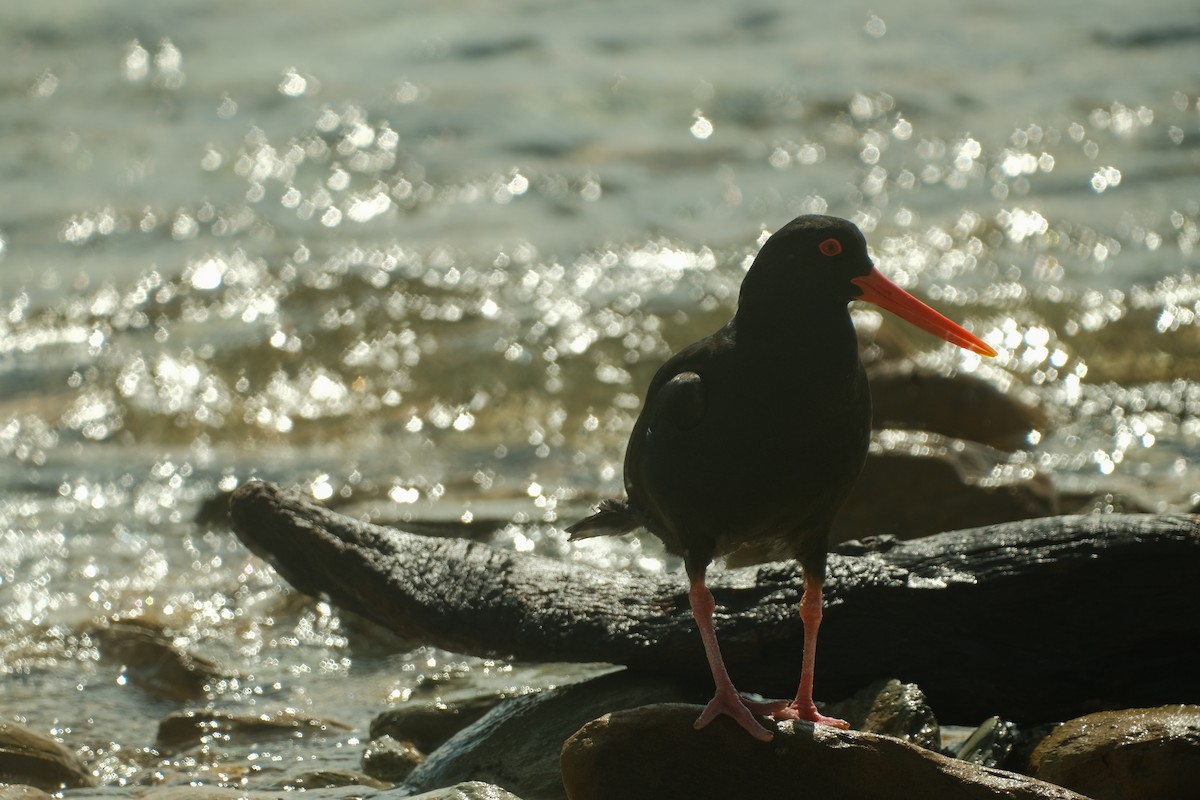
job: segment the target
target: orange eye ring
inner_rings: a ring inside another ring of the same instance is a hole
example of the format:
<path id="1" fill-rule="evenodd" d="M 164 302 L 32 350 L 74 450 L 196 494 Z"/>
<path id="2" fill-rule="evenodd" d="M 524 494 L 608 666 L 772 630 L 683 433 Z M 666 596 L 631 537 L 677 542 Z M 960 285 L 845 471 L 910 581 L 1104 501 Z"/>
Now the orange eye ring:
<path id="1" fill-rule="evenodd" d="M 823 255 L 831 257 L 841 254 L 843 249 L 839 240 L 835 238 L 830 238 L 820 242 L 819 249 Z"/>

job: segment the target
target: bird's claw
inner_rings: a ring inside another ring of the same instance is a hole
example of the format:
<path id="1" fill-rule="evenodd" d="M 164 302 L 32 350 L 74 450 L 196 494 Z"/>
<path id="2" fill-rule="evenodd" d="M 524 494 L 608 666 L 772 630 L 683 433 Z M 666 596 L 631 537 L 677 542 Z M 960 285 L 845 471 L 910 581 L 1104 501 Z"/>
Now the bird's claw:
<path id="1" fill-rule="evenodd" d="M 821 724 L 844 730 L 849 729 L 850 725 L 847 721 L 837 718 L 821 715 L 813 705 L 803 708 L 794 703 L 784 705 L 771 713 L 772 718 L 778 721 L 791 720 L 803 721 Z"/>
<path id="2" fill-rule="evenodd" d="M 755 718 L 755 714 L 769 715 L 786 706 L 786 701 L 774 701 L 760 702 L 747 700 L 735 691 L 718 691 L 694 723 L 694 728 L 698 730 L 709 724 L 712 720 L 721 715 L 729 716 L 742 728 L 759 741 L 770 742 L 773 738 L 774 733 Z"/>

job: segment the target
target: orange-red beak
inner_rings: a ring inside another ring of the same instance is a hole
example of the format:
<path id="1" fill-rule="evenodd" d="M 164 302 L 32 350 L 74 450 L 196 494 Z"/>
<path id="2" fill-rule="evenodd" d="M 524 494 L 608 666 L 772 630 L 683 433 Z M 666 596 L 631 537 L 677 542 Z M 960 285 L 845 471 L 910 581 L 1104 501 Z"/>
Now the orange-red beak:
<path id="1" fill-rule="evenodd" d="M 863 293 L 857 298 L 891 311 L 912 324 L 949 342 L 968 350 L 987 357 L 995 356 L 997 351 L 974 335 L 909 294 L 873 267 L 871 273 L 851 280 Z"/>

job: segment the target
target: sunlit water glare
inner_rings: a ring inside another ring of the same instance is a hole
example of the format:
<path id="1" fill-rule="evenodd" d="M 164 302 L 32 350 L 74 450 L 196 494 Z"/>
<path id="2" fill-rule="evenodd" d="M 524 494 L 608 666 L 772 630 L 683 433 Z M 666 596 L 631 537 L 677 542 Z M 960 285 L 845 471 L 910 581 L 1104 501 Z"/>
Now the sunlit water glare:
<path id="1" fill-rule="evenodd" d="M 717 3 L 417 6 L 385 13 L 375 4 L 296 4 L 287 11 L 182 3 L 138 12 L 75 1 L 11 12 L 3 30 L 4 126 L 0 139 L 0 481 L 0 657 L 4 716 L 56 734 L 79 749 L 106 781 L 224 777 L 234 784 L 301 757 L 357 763 L 368 720 L 380 709 L 415 697 L 531 690 L 578 677 L 579 670 L 464 658 L 386 636 L 292 591 L 236 541 L 206 503 L 254 475 L 279 481 L 357 514 L 418 524 L 453 523 L 500 546 L 609 568 L 660 571 L 678 566 L 652 538 L 569 545 L 560 528 L 601 496 L 620 492 L 622 451 L 650 375 L 671 352 L 727 320 L 745 270 L 766 234 L 800 212 L 838 213 L 863 227 L 881 270 L 965 324 L 1000 352 L 992 362 L 920 339 L 917 359 L 936 369 L 968 371 L 1036 402 L 1050 421 L 1003 470 L 1047 474 L 1063 492 L 1124 495 L 1158 511 L 1189 509 L 1199 497 L 1191 469 L 1200 452 L 1200 254 L 1200 97 L 1185 76 L 1195 50 L 1194 11 L 1187 3 L 1010 5 L 1001 12 L 926 1 L 904 10 L 759 6 L 745 10 Z M 114 615 L 160 622 L 182 647 L 220 662 L 234 677 L 197 704 L 268 711 L 289 707 L 342 720 L 351 730 L 252 754 L 218 747 L 147 778 L 156 721 L 179 705 L 146 695 L 100 655 L 93 628 Z"/>

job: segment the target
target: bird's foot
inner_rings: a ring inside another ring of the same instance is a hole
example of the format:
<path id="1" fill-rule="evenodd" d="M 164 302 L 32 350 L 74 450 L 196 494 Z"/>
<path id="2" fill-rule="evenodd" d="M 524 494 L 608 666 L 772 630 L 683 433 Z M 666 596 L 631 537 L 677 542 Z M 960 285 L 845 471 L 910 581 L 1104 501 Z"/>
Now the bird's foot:
<path id="1" fill-rule="evenodd" d="M 730 717 L 754 738 L 764 742 L 771 742 L 774 733 L 755 718 L 755 714 L 770 715 L 786 707 L 786 701 L 773 701 L 759 702 L 746 700 L 731 687 L 727 691 L 718 690 L 694 724 L 694 729 L 702 729 L 718 716 L 725 715 Z"/>
<path id="2" fill-rule="evenodd" d="M 803 721 L 827 725 L 839 729 L 849 729 L 850 725 L 847 721 L 840 719 L 823 715 L 819 713 L 814 705 L 801 706 L 794 702 L 770 713 L 772 718 L 778 721 L 789 720 Z"/>

